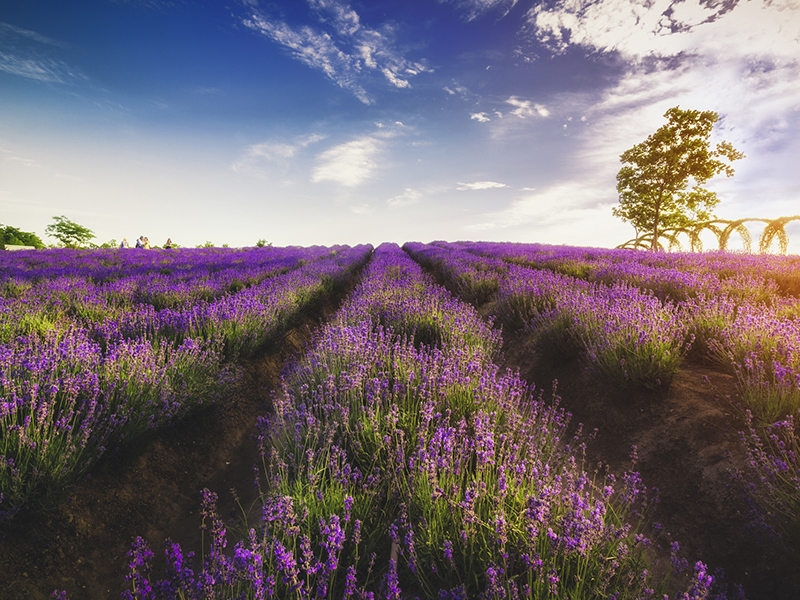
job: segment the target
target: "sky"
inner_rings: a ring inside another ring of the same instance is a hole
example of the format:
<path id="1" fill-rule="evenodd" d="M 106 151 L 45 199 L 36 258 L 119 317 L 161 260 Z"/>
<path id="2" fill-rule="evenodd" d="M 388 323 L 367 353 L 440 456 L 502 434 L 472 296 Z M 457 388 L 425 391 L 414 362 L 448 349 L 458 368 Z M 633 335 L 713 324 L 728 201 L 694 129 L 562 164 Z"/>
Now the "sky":
<path id="1" fill-rule="evenodd" d="M 720 114 L 711 141 L 728 140 L 747 157 L 735 163 L 735 176 L 715 178 L 708 186 L 720 195 L 719 218 L 775 218 L 800 213 L 800 0 L 179 0 L 14 0 L 0 3 L 0 223 L 36 233 L 47 243 L 55 243 L 44 230 L 60 214 L 93 230 L 96 243 L 145 235 L 158 246 L 169 237 L 179 245 L 253 246 L 259 239 L 278 246 L 448 240 L 482 240 L 613 247 L 634 237 L 634 227 L 613 216 L 620 154 L 664 125 L 667 108 L 712 110 Z M 792 253 L 800 246 L 800 225 L 788 226 Z"/>

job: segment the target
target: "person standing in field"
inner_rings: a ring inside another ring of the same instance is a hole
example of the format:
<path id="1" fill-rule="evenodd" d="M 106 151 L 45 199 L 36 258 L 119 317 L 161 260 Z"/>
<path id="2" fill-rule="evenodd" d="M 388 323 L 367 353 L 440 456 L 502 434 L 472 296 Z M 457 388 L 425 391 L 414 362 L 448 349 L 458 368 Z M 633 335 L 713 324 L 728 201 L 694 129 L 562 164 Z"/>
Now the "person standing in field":
<path id="1" fill-rule="evenodd" d="M 121 244 L 120 243 L 120 248 L 129 248 L 129 244 L 127 240 L 127 238 L 123 238 Z"/>
<path id="2" fill-rule="evenodd" d="M 144 236 L 140 236 L 136 241 L 135 246 L 137 248 L 144 248 Z"/>
<path id="3" fill-rule="evenodd" d="M 171 238 L 168 238 L 163 247 L 165 248 L 163 249 L 171 249 L 173 245 Z"/>

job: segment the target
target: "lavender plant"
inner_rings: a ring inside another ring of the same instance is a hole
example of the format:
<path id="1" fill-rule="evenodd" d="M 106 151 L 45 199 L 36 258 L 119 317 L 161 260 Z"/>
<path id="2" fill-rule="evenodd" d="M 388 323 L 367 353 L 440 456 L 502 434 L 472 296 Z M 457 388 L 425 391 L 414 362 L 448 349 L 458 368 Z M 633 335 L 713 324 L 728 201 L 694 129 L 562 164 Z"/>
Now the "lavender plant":
<path id="1" fill-rule="evenodd" d="M 754 422 L 752 414 L 747 410 L 746 419 L 746 431 L 740 433 L 748 458 L 748 470 L 738 474 L 746 484 L 754 509 L 754 514 L 764 526 L 775 531 L 787 540 L 795 544 L 800 537 L 800 455 L 800 435 L 797 428 L 796 412 L 766 426 L 760 426 Z"/>
<path id="2" fill-rule="evenodd" d="M 710 349 L 718 358 L 731 366 L 736 376 L 742 399 L 759 423 L 772 423 L 796 412 L 800 407 L 800 320 L 780 317 L 775 314 L 775 310 L 757 305 L 747 304 L 740 306 L 725 328 L 709 343 Z"/>

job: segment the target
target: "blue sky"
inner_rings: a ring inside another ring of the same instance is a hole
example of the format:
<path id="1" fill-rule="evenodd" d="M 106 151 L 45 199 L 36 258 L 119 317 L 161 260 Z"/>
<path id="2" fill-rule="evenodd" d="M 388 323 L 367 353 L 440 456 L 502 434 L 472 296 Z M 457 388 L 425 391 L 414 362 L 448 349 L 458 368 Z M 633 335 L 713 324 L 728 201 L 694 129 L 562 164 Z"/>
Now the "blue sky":
<path id="1" fill-rule="evenodd" d="M 501 240 L 612 247 L 633 237 L 633 228 L 612 216 L 620 154 L 662 125 L 664 111 L 671 106 L 717 111 L 721 117 L 714 134 L 745 152 L 733 178 L 714 180 L 712 187 L 722 196 L 716 215 L 727 218 L 800 215 L 800 0 L 649 0 L 526 0 L 95 0 L 78 2 L 27 0 L 0 4 L 0 222 L 38 233 L 48 243 L 44 231 L 54 215 L 64 215 L 94 230 L 97 242 L 146 235 L 155 243 L 252 245 L 261 238 L 278 245 L 447 240 Z M 791 228 L 793 252 L 800 235 Z"/>

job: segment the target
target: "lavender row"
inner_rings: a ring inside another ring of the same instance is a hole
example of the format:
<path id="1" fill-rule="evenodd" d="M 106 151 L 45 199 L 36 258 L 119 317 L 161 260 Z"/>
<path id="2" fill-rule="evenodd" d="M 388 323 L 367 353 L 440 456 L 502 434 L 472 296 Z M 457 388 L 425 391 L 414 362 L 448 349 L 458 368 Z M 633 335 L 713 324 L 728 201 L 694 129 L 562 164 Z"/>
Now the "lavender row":
<path id="1" fill-rule="evenodd" d="M 610 285 L 623 281 L 640 288 L 650 290 L 663 300 L 680 301 L 700 294 L 729 296 L 746 301 L 771 303 L 784 294 L 793 301 L 800 296 L 800 256 L 757 255 L 720 252 L 710 253 L 657 253 L 625 249 L 607 249 L 515 243 L 462 242 L 453 244 L 442 244 L 524 266 L 547 269 L 589 281 Z"/>
<path id="2" fill-rule="evenodd" d="M 18 335 L 41 333 L 77 322 L 83 327 L 138 311 L 178 310 L 204 302 L 212 302 L 331 253 L 332 249 L 269 248 L 222 251 L 218 249 L 154 251 L 106 250 L 88 251 L 70 250 L 23 252 L 15 268 L 2 271 L 0 306 L 0 341 L 6 341 Z"/>
<path id="3" fill-rule="evenodd" d="M 92 280 L 96 284 L 132 278 L 137 279 L 150 276 L 169 275 L 172 281 L 178 280 L 199 282 L 229 272 L 239 277 L 262 273 L 271 265 L 278 265 L 282 262 L 291 267 L 299 260 L 312 260 L 329 254 L 332 248 L 323 246 L 307 247 L 269 247 L 237 248 L 179 248 L 167 250 L 144 251 L 137 249 L 64 249 L 41 251 L 22 251 L 15 253 L 0 253 L 0 273 L 20 286 L 30 285 L 40 281 L 50 281 L 62 277 Z"/>
<path id="4" fill-rule="evenodd" d="M 434 283 L 394 245 L 378 247 L 358 287 L 334 319 L 319 332 L 307 354 L 285 373 L 283 390 L 274 400 L 274 413 L 262 419 L 259 426 L 262 466 L 260 519 L 243 539 L 233 542 L 216 512 L 214 493 L 204 492 L 203 527 L 211 540 L 198 565 L 175 543 L 166 544 L 167 578 L 155 581 L 150 577 L 154 556 L 141 537 L 131 549 L 128 598 L 425 598 L 653 597 L 656 593 L 648 570 L 649 542 L 637 529 L 645 491 L 635 471 L 616 479 L 583 471 L 583 439 L 567 435 L 568 416 L 556 405 L 545 402 L 513 372 L 501 372 L 493 360 L 499 339 L 471 306 L 456 299 Z M 701 562 L 686 577 L 686 598 L 704 598 L 713 581 Z"/>
<path id="5" fill-rule="evenodd" d="M 15 337 L 0 346 L 0 515 L 11 515 L 41 489 L 68 484 L 96 462 L 106 451 L 147 429 L 161 426 L 197 406 L 213 401 L 233 377 L 232 360 L 251 353 L 285 329 L 297 313 L 314 301 L 325 297 L 338 282 L 367 260 L 372 248 L 365 246 L 341 250 L 288 272 L 209 303 L 202 302 L 179 311 L 143 309 L 83 325 L 80 320 L 29 335 Z M 30 314 L 35 318 L 36 305 L 29 306 Z"/>
<path id="6" fill-rule="evenodd" d="M 766 303 L 744 298 L 759 296 L 745 292 L 734 296 L 701 292 L 686 295 L 684 301 L 660 303 L 654 296 L 634 290 L 625 283 L 613 285 L 594 284 L 548 270 L 526 268 L 489 256 L 484 244 L 473 245 L 478 254 L 467 253 L 455 245 L 405 246 L 416 256 L 435 267 L 452 287 L 465 294 L 479 281 L 483 289 L 496 286 L 493 309 L 507 326 L 530 326 L 541 347 L 552 354 L 581 352 L 592 364 L 621 379 L 630 380 L 631 368 L 637 368 L 639 382 L 663 383 L 667 374 L 680 365 L 680 358 L 687 349 L 694 357 L 715 362 L 734 373 L 750 424 L 746 435 L 741 435 L 751 464 L 745 476 L 759 515 L 781 530 L 800 519 L 800 433 L 794 428 L 800 407 L 800 307 L 796 301 L 776 300 Z M 663 352 L 665 336 L 672 353 Z"/>
<path id="7" fill-rule="evenodd" d="M 617 384 L 658 387 L 668 384 L 681 362 L 688 348 L 689 332 L 674 303 L 661 301 L 652 294 L 624 283 L 609 286 L 591 283 L 545 269 L 534 269 L 471 253 L 453 246 L 406 243 L 403 248 L 416 260 L 437 272 L 454 291 L 462 293 L 480 283 L 481 289 L 497 288 L 489 298 L 495 303 L 493 310 L 508 327 L 529 327 L 540 348 L 548 353 L 564 356 L 581 356 L 589 366 Z M 475 301 L 474 294 L 467 293 L 466 298 Z"/>
<path id="8" fill-rule="evenodd" d="M 641 294 L 629 287 L 635 277 L 624 276 L 616 283 L 601 285 L 548 270 L 527 268 L 489 255 L 494 248 L 499 255 L 508 258 L 511 251 L 498 244 L 471 244 L 471 253 L 460 249 L 467 244 L 452 245 L 439 244 L 425 250 L 447 258 L 445 267 L 440 259 L 438 269 L 449 269 L 448 277 L 462 291 L 466 282 L 493 273 L 497 308 L 508 324 L 534 323 L 556 345 L 574 346 L 575 318 L 587 325 L 578 336 L 590 360 L 625 361 L 618 369 L 624 373 L 630 364 L 629 356 L 605 351 L 609 331 L 627 322 L 627 332 L 638 329 L 640 340 L 655 336 L 678 334 L 683 336 L 685 346 L 691 340 L 693 356 L 719 363 L 735 374 L 744 401 L 760 422 L 773 422 L 800 409 L 800 304 L 794 298 L 769 296 L 767 288 L 758 283 L 748 289 L 746 280 L 738 278 L 739 290 L 728 294 L 715 285 L 700 284 L 681 301 L 663 300 L 659 309 L 657 300 L 648 294 L 655 286 L 646 287 Z M 572 316 L 565 317 L 559 310 L 556 320 L 541 318 L 542 313 L 553 314 L 555 297 L 560 296 L 559 305 L 570 305 Z M 665 311 L 672 324 L 653 316 Z M 638 342 L 621 340 L 627 348 L 636 348 Z M 592 290 L 589 294 L 572 294 L 573 289 Z M 624 263 L 618 262 L 617 273 L 629 268 Z M 672 353 L 672 364 L 679 364 L 679 355 Z M 634 263 L 629 267 L 635 273 L 638 266 Z M 601 329 L 598 320 L 607 323 Z M 642 359 L 646 364 L 650 359 L 643 355 Z M 580 301 L 591 297 L 589 304 Z"/>

